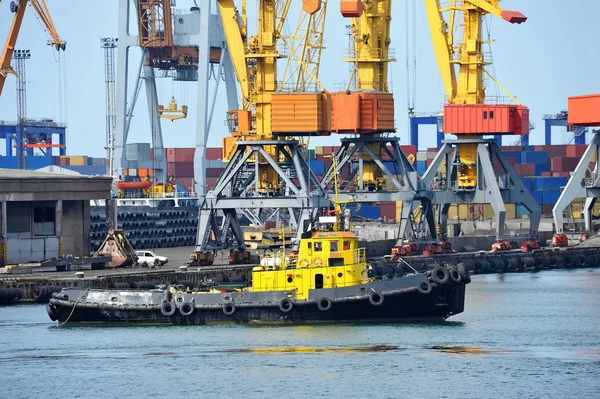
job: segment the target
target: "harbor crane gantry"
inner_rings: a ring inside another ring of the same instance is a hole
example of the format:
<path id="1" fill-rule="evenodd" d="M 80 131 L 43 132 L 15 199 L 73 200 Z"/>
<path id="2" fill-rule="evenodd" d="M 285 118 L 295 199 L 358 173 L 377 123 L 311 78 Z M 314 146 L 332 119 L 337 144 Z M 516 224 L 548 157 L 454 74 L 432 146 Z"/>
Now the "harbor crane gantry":
<path id="1" fill-rule="evenodd" d="M 340 0 L 340 10 L 344 17 L 350 18 L 350 32 L 353 46 L 345 51 L 343 61 L 351 63 L 350 77 L 344 91 L 332 93 L 332 132 L 349 136 L 341 139 L 341 146 L 321 183 L 325 189 L 332 185 L 333 168 L 337 166 L 337 174 L 345 167 L 353 166 L 349 179 L 340 184 L 340 199 L 346 202 L 369 203 L 380 201 L 402 201 L 398 237 L 399 241 L 416 238 L 420 234 L 412 229 L 410 210 L 418 190 L 417 173 L 400 147 L 398 138 L 391 135 L 395 132 L 394 121 L 394 100 L 388 80 L 388 63 L 396 61 L 394 49 L 390 48 L 390 33 L 392 0 L 374 0 L 356 1 Z M 433 224 L 433 212 L 427 211 L 422 215 L 428 215 Z M 431 224 L 430 229 L 435 235 L 435 228 Z"/>
<path id="2" fill-rule="evenodd" d="M 446 229 L 449 206 L 453 204 L 470 203 L 491 204 L 495 214 L 496 232 L 496 243 L 492 246 L 493 251 L 511 248 L 503 240 L 506 209 L 504 203 L 521 203 L 530 211 L 530 228 L 528 239 L 523 242 L 522 249 L 529 250 L 539 246 L 536 240 L 542 210 L 503 153 L 495 140 L 483 138 L 487 135 L 529 135 L 529 111 L 504 89 L 485 68 L 491 63 L 482 48 L 488 41 L 482 39 L 483 18 L 489 14 L 500 18 L 512 24 L 524 23 L 527 19 L 521 12 L 504 10 L 498 6 L 499 0 L 449 0 L 446 7 L 442 7 L 439 0 L 424 0 L 434 50 L 447 98 L 444 108 L 444 134 L 456 134 L 457 140 L 446 140 L 421 180 L 421 192 L 431 191 L 432 202 L 438 205 L 438 218 L 442 231 Z M 498 101 L 486 96 L 484 76 L 488 77 L 512 99 L 513 103 Z M 495 161 L 508 176 L 500 185 L 493 166 Z"/>
<path id="3" fill-rule="evenodd" d="M 289 93 L 277 94 L 277 60 L 283 57 L 277 50 L 281 37 L 280 33 L 287 17 L 291 0 L 260 0 L 258 6 L 258 30 L 256 35 L 249 35 L 246 24 L 247 18 L 245 0 L 242 4 L 241 16 L 232 0 L 217 0 L 227 43 L 230 50 L 235 73 L 240 86 L 241 108 L 229 110 L 225 119 L 231 136 L 223 140 L 224 160 L 229 162 L 213 188 L 208 192 L 200 207 L 197 245 L 189 264 L 202 264 L 211 263 L 213 250 L 230 249 L 230 261 L 236 263 L 249 261 L 249 252 L 245 250 L 244 238 L 238 219 L 241 209 L 272 209 L 289 210 L 289 223 L 297 226 L 296 242 L 315 219 L 318 209 L 329 205 L 329 199 L 301 153 L 297 136 L 328 134 L 327 126 L 321 126 L 322 121 L 316 117 L 324 103 L 322 93 Z M 319 10 L 320 2 L 306 0 L 302 3 L 310 8 L 313 13 Z M 308 117 L 303 124 L 293 120 L 297 108 L 299 117 Z M 219 211 L 223 216 L 221 223 L 217 219 Z M 320 126 L 308 126 L 312 123 Z"/>
<path id="4" fill-rule="evenodd" d="M 155 170 L 155 179 L 159 182 L 166 182 L 166 165 L 160 116 L 180 117 L 189 110 L 177 110 L 177 106 L 159 108 L 155 69 L 162 76 L 168 76 L 175 80 L 185 82 L 197 82 L 198 94 L 196 117 L 196 148 L 194 160 L 195 191 L 201 196 L 205 194 L 206 184 L 205 169 L 206 147 L 212 114 L 220 81 L 224 79 L 227 96 L 228 106 L 234 110 L 239 105 L 231 60 L 226 46 L 221 21 L 217 11 L 211 14 L 211 0 L 200 0 L 200 7 L 191 7 L 188 13 L 173 8 L 170 0 L 119 0 L 118 45 L 116 95 L 116 115 L 114 168 L 119 176 L 130 166 L 124 151 L 135 105 L 144 81 L 151 128 L 152 146 L 154 153 L 154 161 L 135 161 L 133 168 L 146 168 Z M 133 92 L 129 101 L 129 51 L 131 47 L 140 47 L 142 51 Z M 136 16 L 137 35 L 131 34 L 129 28 L 132 14 Z M 215 77 L 212 96 L 209 92 L 209 78 Z"/>
<path id="5" fill-rule="evenodd" d="M 7 75 L 9 74 L 18 75 L 11 66 L 11 62 L 27 5 L 30 4 L 35 11 L 39 19 L 50 37 L 48 41 L 48 45 L 52 46 L 58 51 L 66 49 L 66 43 L 60 37 L 56 29 L 46 4 L 45 0 L 21 0 L 17 1 L 11 1 L 10 6 L 10 11 L 14 14 L 11 26 L 4 47 L 0 56 L 0 95 L 1 95 Z"/>
<path id="6" fill-rule="evenodd" d="M 553 209 L 553 214 L 556 232 L 552 240 L 553 247 L 568 246 L 568 239 L 564 232 L 564 211 L 575 198 L 585 198 L 583 210 L 584 217 L 585 231 L 592 231 L 592 212 L 600 193 L 600 129 L 594 129 L 592 139 L 568 181 Z M 568 98 L 568 123 L 577 128 L 600 127 L 600 94 L 594 95 L 574 96 Z M 588 169 L 591 162 L 595 163 L 593 171 Z"/>

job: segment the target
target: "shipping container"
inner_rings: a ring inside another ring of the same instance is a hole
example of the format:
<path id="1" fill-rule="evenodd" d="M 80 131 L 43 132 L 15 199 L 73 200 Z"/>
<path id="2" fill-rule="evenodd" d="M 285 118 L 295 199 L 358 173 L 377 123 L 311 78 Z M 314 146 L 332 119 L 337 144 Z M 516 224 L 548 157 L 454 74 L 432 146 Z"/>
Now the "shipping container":
<path id="1" fill-rule="evenodd" d="M 524 205 L 520 204 L 519 203 L 516 207 L 516 218 L 519 219 L 525 218 L 529 218 L 530 213 Z"/>
<path id="2" fill-rule="evenodd" d="M 416 171 L 419 176 L 422 176 L 426 171 L 428 167 L 431 162 L 431 160 L 423 161 L 418 160 L 415 164 L 416 166 Z"/>
<path id="3" fill-rule="evenodd" d="M 385 221 L 394 221 L 396 217 L 396 203 L 394 202 L 380 202 L 378 206 L 379 206 L 380 210 L 380 217 L 384 218 Z"/>
<path id="4" fill-rule="evenodd" d="M 346 18 L 357 18 L 361 16 L 363 12 L 363 7 L 364 9 L 363 3 L 359 0 L 341 0 L 340 5 L 340 11 L 342 15 Z"/>
<path id="5" fill-rule="evenodd" d="M 595 95 L 572 96 L 568 98 L 568 124 L 576 124 L 582 126 L 600 126 L 600 114 L 598 111 L 600 108 L 600 94 L 593 94 Z"/>
<path id="6" fill-rule="evenodd" d="M 145 161 L 150 160 L 150 149 L 151 151 L 150 143 L 127 143 L 125 149 L 125 156 L 127 160 L 134 161 Z"/>
<path id="7" fill-rule="evenodd" d="M 533 185 L 533 191 L 555 191 L 560 190 L 560 188 L 565 186 L 567 182 L 567 179 L 562 177 L 532 177 Z"/>
<path id="8" fill-rule="evenodd" d="M 531 195 L 532 195 L 537 204 L 541 205 L 543 202 L 543 196 L 542 191 L 531 191 Z"/>
<path id="9" fill-rule="evenodd" d="M 308 162 L 309 168 L 316 176 L 323 176 L 325 172 L 325 165 L 324 161 L 310 161 Z"/>
<path id="10" fill-rule="evenodd" d="M 588 147 L 585 145 L 576 144 L 566 145 L 566 157 L 578 157 L 578 158 L 582 157 Z"/>
<path id="11" fill-rule="evenodd" d="M 389 93 L 357 92 L 340 92 L 332 94 L 332 132 L 337 133 L 361 133 L 394 132 L 394 108 L 393 95 Z"/>
<path id="12" fill-rule="evenodd" d="M 73 166 L 87 166 L 87 156 L 69 156 L 69 164 Z"/>
<path id="13" fill-rule="evenodd" d="M 373 219 L 378 219 L 380 216 L 380 209 L 378 206 L 370 205 L 362 205 L 358 211 L 358 215 L 364 218 Z"/>
<path id="14" fill-rule="evenodd" d="M 274 133 L 292 133 L 295 135 L 317 135 L 322 136 L 331 134 L 331 96 L 327 93 L 274 93 L 271 98 L 271 128 Z"/>
<path id="15" fill-rule="evenodd" d="M 521 157 L 520 158 L 520 163 L 523 164 L 527 163 L 536 164 L 542 163 L 543 164 L 548 164 L 548 154 L 543 151 L 525 151 L 520 153 Z"/>
<path id="16" fill-rule="evenodd" d="M 186 190 L 186 191 L 191 192 L 195 191 L 193 185 L 195 180 L 191 177 L 186 177 L 184 178 L 177 178 L 174 180 Z"/>
<path id="17" fill-rule="evenodd" d="M 27 159 L 27 167 L 29 170 L 33 170 L 43 168 L 49 166 L 53 164 L 53 161 L 51 156 L 28 156 Z"/>
<path id="18" fill-rule="evenodd" d="M 181 162 L 175 163 L 167 163 L 167 173 L 169 176 L 173 176 L 177 178 L 186 177 L 194 177 L 194 171 L 193 162 L 189 162 L 185 163 Z"/>
<path id="19" fill-rule="evenodd" d="M 211 148 L 206 148 L 206 159 L 209 160 L 221 160 L 222 158 L 222 148 L 214 147 L 209 147 Z"/>
<path id="20" fill-rule="evenodd" d="M 529 133 L 529 111 L 526 107 L 518 105 L 494 105 L 486 104 L 462 105 L 446 104 L 444 107 L 444 133 L 449 134 L 499 134 L 524 135 Z"/>
<path id="21" fill-rule="evenodd" d="M 212 177 L 206 179 L 207 188 L 210 190 L 214 188 L 218 180 L 218 177 Z"/>
<path id="22" fill-rule="evenodd" d="M 557 190 L 558 191 L 545 191 L 543 192 L 543 196 L 542 203 L 545 205 L 553 205 L 557 203 L 561 192 Z"/>
<path id="23" fill-rule="evenodd" d="M 543 172 L 548 172 L 549 168 L 547 163 L 536 163 L 535 165 L 534 163 L 535 172 L 535 176 L 541 176 Z"/>
<path id="24" fill-rule="evenodd" d="M 551 172 L 567 172 L 574 171 L 578 164 L 581 158 L 579 157 L 555 157 L 551 159 Z"/>
<path id="25" fill-rule="evenodd" d="M 221 168 L 207 168 L 206 171 L 206 177 L 219 177 L 223 171 L 225 169 Z"/>
<path id="26" fill-rule="evenodd" d="M 521 163 L 523 164 L 519 164 L 515 165 L 515 171 L 518 175 L 522 177 L 535 176 L 535 164 L 529 163 Z"/>

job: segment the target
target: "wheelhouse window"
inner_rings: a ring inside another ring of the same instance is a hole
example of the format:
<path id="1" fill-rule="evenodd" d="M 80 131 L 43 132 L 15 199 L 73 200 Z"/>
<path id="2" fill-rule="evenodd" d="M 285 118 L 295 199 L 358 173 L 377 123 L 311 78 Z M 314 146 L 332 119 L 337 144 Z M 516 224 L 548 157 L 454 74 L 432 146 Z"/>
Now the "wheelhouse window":
<path id="1" fill-rule="evenodd" d="M 330 251 L 333 252 L 337 252 L 338 250 L 338 242 L 336 241 L 331 241 L 330 244 Z"/>
<path id="2" fill-rule="evenodd" d="M 314 246 L 314 250 L 317 251 L 322 251 L 322 242 L 318 241 L 315 241 Z"/>
<path id="3" fill-rule="evenodd" d="M 345 251 L 350 250 L 350 241 L 344 241 L 343 244 L 343 250 Z"/>

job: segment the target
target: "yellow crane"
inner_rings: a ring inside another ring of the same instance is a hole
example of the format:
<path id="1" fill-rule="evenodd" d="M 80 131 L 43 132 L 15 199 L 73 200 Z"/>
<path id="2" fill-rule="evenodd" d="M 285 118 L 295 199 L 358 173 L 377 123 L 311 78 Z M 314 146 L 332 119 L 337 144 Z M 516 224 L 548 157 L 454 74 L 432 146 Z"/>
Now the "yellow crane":
<path id="1" fill-rule="evenodd" d="M 329 134 L 327 114 L 320 113 L 327 102 L 323 93 L 291 93 L 277 94 L 277 61 L 284 56 L 276 49 L 282 37 L 282 29 L 288 15 L 291 0 L 260 0 L 258 4 L 257 31 L 255 35 L 249 35 L 247 27 L 246 0 L 241 1 L 241 14 L 232 0 L 217 0 L 228 49 L 240 88 L 241 109 L 227 111 L 226 123 L 231 136 L 223 140 L 223 158 L 228 164 L 213 188 L 206 195 L 200 207 L 196 251 L 191 255 L 190 264 L 201 264 L 212 257 L 211 250 L 230 248 L 230 263 L 249 262 L 249 252 L 245 249 L 243 233 L 239 225 L 238 217 L 245 215 L 254 224 L 263 224 L 261 213 L 265 209 L 287 210 L 289 218 L 287 222 L 297 230 L 297 242 L 315 218 L 317 210 L 329 205 L 327 196 L 301 154 L 299 143 L 295 138 L 299 136 Z M 313 0 L 302 0 L 310 12 L 318 12 L 320 3 Z M 223 217 L 222 223 L 216 220 L 221 213 Z"/>
<path id="2" fill-rule="evenodd" d="M 498 6 L 499 0 L 448 0 L 448 7 L 442 7 L 439 0 L 425 0 L 425 6 L 429 22 L 434 51 L 442 79 L 448 102 L 444 109 L 444 133 L 449 134 L 456 134 L 460 137 L 472 138 L 474 134 L 480 137 L 484 134 L 529 134 L 528 109 L 520 105 L 516 98 L 506 91 L 485 68 L 492 61 L 486 58 L 483 48 L 487 42 L 482 37 L 483 18 L 489 13 L 513 24 L 525 22 L 527 18 L 518 11 L 505 11 Z M 457 144 L 457 149 L 461 165 L 458 169 L 458 186 L 462 188 L 474 188 L 477 184 L 477 145 L 473 143 Z M 516 105 L 494 104 L 486 104 L 486 89 L 483 76 L 487 76 L 495 83 L 511 98 Z M 448 15 L 447 20 L 443 19 L 443 12 Z M 461 40 L 455 37 L 462 33 Z"/>
<path id="3" fill-rule="evenodd" d="M 46 4 L 45 0 L 22 0 L 18 1 L 11 1 L 10 5 L 10 9 L 14 16 L 4 47 L 0 56 L 0 96 L 7 76 L 10 72 L 16 76 L 18 76 L 11 66 L 11 60 L 20 30 L 25 12 L 27 4 L 31 5 L 45 28 L 50 37 L 48 41 L 48 45 L 53 46 L 57 51 L 66 49 L 66 42 L 62 41 L 57 32 Z"/>
<path id="4" fill-rule="evenodd" d="M 496 140 L 486 139 L 484 135 L 529 135 L 529 109 L 518 102 L 503 86 L 499 84 L 486 68 L 491 62 L 483 47 L 491 41 L 482 38 L 482 27 L 486 14 L 498 17 L 512 24 L 524 23 L 527 18 L 521 12 L 504 10 L 498 6 L 500 0 L 448 0 L 447 5 L 442 6 L 440 0 L 424 0 L 434 50 L 448 101 L 444 106 L 444 133 L 457 135 L 457 140 L 447 139 L 420 181 L 423 190 L 432 190 L 433 202 L 439 206 L 441 227 L 444 232 L 450 204 L 463 203 L 491 204 L 495 214 L 496 230 L 496 243 L 492 246 L 492 251 L 510 249 L 503 240 L 506 210 L 505 203 L 522 203 L 530 212 L 530 227 L 529 238 L 536 237 L 541 215 L 541 209 L 506 158 Z M 513 102 L 487 97 L 484 79 L 487 75 Z M 527 250 L 538 246 L 533 238 L 524 242 L 523 248 Z M 498 174 L 504 174 L 509 177 L 500 184 Z M 498 168 L 503 169 L 503 173 L 497 173 Z"/>

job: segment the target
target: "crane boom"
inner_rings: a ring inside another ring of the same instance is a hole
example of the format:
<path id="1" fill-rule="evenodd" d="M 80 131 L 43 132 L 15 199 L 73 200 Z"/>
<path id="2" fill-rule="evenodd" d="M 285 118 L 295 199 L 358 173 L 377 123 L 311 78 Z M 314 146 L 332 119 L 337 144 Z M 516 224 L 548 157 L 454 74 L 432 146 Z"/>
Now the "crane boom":
<path id="1" fill-rule="evenodd" d="M 449 104 L 483 104 L 485 99 L 485 87 L 483 83 L 484 67 L 492 63 L 485 59 L 482 47 L 481 20 L 487 14 L 491 14 L 501 18 L 513 24 L 519 24 L 526 21 L 527 17 L 517 11 L 506 11 L 498 6 L 499 0 L 449 0 L 447 9 L 442 7 L 439 0 L 424 0 L 435 54 Z M 462 26 L 463 36 L 460 44 L 454 46 L 455 23 L 462 23 L 456 19 L 456 12 L 462 12 L 463 16 Z M 447 23 L 443 17 L 442 12 L 448 12 L 449 16 Z M 454 65 L 459 65 L 457 77 Z"/>
<path id="2" fill-rule="evenodd" d="M 9 33 L 2 52 L 0 56 L 0 95 L 2 94 L 2 90 L 8 73 L 13 73 L 16 77 L 16 73 L 11 66 L 11 61 L 27 4 L 30 3 L 38 15 L 48 33 L 51 37 L 47 44 L 52 46 L 57 50 L 66 50 L 66 42 L 62 41 L 59 36 L 54 25 L 48 9 L 46 5 L 45 0 L 41 0 L 41 5 L 39 0 L 21 0 L 17 3 L 11 1 L 11 10 L 14 14 L 13 20 L 10 28 Z"/>

